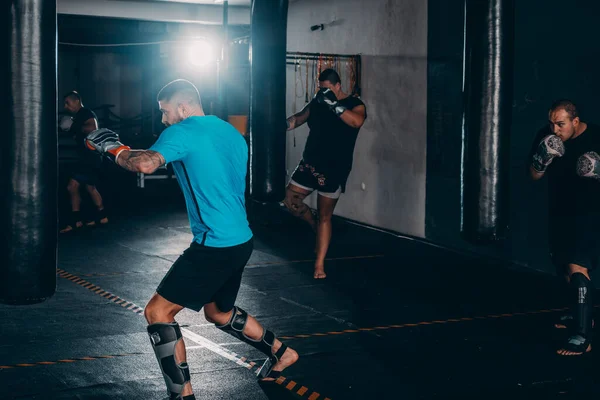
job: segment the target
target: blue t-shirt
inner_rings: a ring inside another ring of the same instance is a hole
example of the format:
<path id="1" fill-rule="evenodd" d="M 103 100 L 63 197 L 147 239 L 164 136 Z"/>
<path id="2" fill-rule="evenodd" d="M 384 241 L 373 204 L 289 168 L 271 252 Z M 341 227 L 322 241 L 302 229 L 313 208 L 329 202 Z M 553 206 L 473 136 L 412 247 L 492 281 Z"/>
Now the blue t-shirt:
<path id="1" fill-rule="evenodd" d="M 245 206 L 245 195 L 248 149 L 245 139 L 232 125 L 214 116 L 190 117 L 164 130 L 156 142 L 150 149 L 161 154 L 167 163 L 171 163 L 185 197 L 187 209 L 194 241 L 210 247 L 227 247 L 242 244 L 251 239 L 253 235 L 248 223 Z"/>

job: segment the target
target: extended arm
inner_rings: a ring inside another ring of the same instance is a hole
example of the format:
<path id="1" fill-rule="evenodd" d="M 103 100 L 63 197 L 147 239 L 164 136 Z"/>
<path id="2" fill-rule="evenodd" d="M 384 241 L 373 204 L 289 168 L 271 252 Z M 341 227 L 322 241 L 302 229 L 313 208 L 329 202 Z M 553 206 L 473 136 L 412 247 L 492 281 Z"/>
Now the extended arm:
<path id="1" fill-rule="evenodd" d="M 153 174 L 157 169 L 166 164 L 164 157 L 160 153 L 150 150 L 123 150 L 120 154 L 116 161 L 117 164 L 127 170 L 134 172 L 140 172 L 146 174 Z"/>
<path id="2" fill-rule="evenodd" d="M 100 129 L 90 134 L 86 139 L 87 146 L 91 149 L 97 151 L 115 162 L 116 164 L 129 171 L 150 174 L 154 173 L 157 169 L 166 164 L 165 156 L 156 150 L 133 150 L 128 146 L 121 143 L 117 134 L 111 130 L 105 129 Z"/>

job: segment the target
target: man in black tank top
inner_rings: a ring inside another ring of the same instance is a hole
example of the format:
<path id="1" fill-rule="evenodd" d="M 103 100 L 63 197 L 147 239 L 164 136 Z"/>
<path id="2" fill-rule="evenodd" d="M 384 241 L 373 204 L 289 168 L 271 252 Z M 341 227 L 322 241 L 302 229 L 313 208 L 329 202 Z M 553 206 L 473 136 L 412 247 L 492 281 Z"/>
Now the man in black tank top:
<path id="1" fill-rule="evenodd" d="M 568 100 L 561 100 L 554 103 L 549 110 L 549 126 L 539 131 L 534 141 L 529 160 L 531 178 L 536 181 L 548 174 L 549 202 L 549 245 L 552 259 L 560 275 L 564 276 L 569 286 L 572 311 L 554 325 L 558 328 L 569 328 L 571 332 L 568 340 L 557 353 L 564 356 L 580 355 L 591 351 L 591 346 L 593 319 L 593 293 L 595 289 L 590 280 L 589 272 L 599 265 L 600 256 L 600 127 L 580 121 L 577 108 L 573 102 Z"/>
<path id="2" fill-rule="evenodd" d="M 74 116 L 69 132 L 74 138 L 76 145 L 77 159 L 71 172 L 67 189 L 70 195 L 72 213 L 66 225 L 59 233 L 64 233 L 72 231 L 83 226 L 82 218 L 80 214 L 81 198 L 80 187 L 84 185 L 97 209 L 97 216 L 86 224 L 93 227 L 97 223 L 106 224 L 108 220 L 104 208 L 102 197 L 96 187 L 101 160 L 100 156 L 85 146 L 85 139 L 89 133 L 98 129 L 98 121 L 94 112 L 88 108 L 83 106 L 81 97 L 77 92 L 73 91 L 64 96 L 64 109 Z"/>
<path id="3" fill-rule="evenodd" d="M 284 203 L 292 214 L 308 222 L 317 234 L 317 242 L 316 247 L 317 259 L 314 266 L 314 279 L 325 279 L 324 262 L 331 238 L 331 218 L 341 193 L 345 192 L 346 182 L 352 168 L 354 148 L 359 131 L 367 116 L 365 104 L 357 97 L 350 96 L 342 91 L 340 78 L 337 72 L 332 69 L 326 69 L 319 76 L 320 89 L 311 101 L 298 113 L 287 119 L 288 131 L 296 128 L 307 122 L 310 130 L 302 159 L 295 170 L 287 187 Z M 308 206 L 304 203 L 304 199 L 316 189 L 318 195 L 317 202 L 318 216 L 316 220 Z"/>

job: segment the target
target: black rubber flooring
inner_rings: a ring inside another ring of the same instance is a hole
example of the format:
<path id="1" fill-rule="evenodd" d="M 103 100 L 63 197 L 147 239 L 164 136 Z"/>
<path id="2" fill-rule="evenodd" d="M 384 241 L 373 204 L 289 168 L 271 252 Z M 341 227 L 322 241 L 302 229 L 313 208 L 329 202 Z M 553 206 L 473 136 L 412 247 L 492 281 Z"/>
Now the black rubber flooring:
<path id="1" fill-rule="evenodd" d="M 284 399 L 337 400 L 348 399 L 513 398 L 526 399 L 575 398 L 598 395 L 595 355 L 567 359 L 554 355 L 563 335 L 551 327 L 566 303 L 559 284 L 551 277 L 460 254 L 410 238 L 400 238 L 335 219 L 334 237 L 327 261 L 327 280 L 312 280 L 314 234 L 306 227 L 284 215 L 269 223 L 254 219 L 255 249 L 245 273 L 237 303 L 301 354 L 299 362 L 284 372 L 285 379 L 276 384 L 258 385 L 255 373 L 265 356 L 213 327 L 200 313 L 184 310 L 177 318 L 183 329 L 197 399 Z M 113 216 L 109 225 L 60 237 L 56 295 L 44 303 L 27 306 L 0 306 L 2 341 L 0 348 L 0 399 L 160 399 L 167 396 L 163 379 L 148 339 L 141 311 L 166 271 L 192 240 L 185 211 L 181 206 L 136 207 Z"/>

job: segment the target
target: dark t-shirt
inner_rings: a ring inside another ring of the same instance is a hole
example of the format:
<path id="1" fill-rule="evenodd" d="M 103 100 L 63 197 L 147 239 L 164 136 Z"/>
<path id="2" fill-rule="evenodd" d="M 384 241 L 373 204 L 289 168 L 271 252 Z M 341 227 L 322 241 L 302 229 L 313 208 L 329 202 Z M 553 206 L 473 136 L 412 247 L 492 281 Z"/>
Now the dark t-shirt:
<path id="1" fill-rule="evenodd" d="M 76 149 L 78 157 L 77 168 L 82 170 L 81 172 L 85 172 L 98 167 L 101 162 L 100 156 L 92 150 L 88 149 L 85 143 L 85 139 L 89 133 L 83 132 L 83 127 L 86 121 L 92 118 L 97 119 L 96 114 L 88 108 L 82 107 L 73 118 L 73 122 L 68 132 L 73 135 L 76 145 Z"/>
<path id="2" fill-rule="evenodd" d="M 593 214 L 600 214 L 600 181 L 590 178 L 584 178 L 577 175 L 577 162 L 580 156 L 587 152 L 593 151 L 600 154 L 600 127 L 594 124 L 588 124 L 586 130 L 577 137 L 564 142 L 565 150 L 564 156 L 554 158 L 545 174 L 548 178 L 549 200 L 549 214 L 559 217 L 585 216 Z M 551 133 L 548 125 L 539 131 L 533 144 L 530 156 L 532 156 L 542 138 Z"/>
<path id="3" fill-rule="evenodd" d="M 347 178 L 352 168 L 355 144 L 360 128 L 354 128 L 342 121 L 340 117 L 335 115 L 326 105 L 320 104 L 313 100 L 309 106 L 310 113 L 307 122 L 310 131 L 304 151 L 303 156 L 304 161 L 319 170 L 335 179 L 339 180 L 344 191 Z M 357 97 L 349 96 L 337 102 L 349 110 L 365 104 Z"/>

